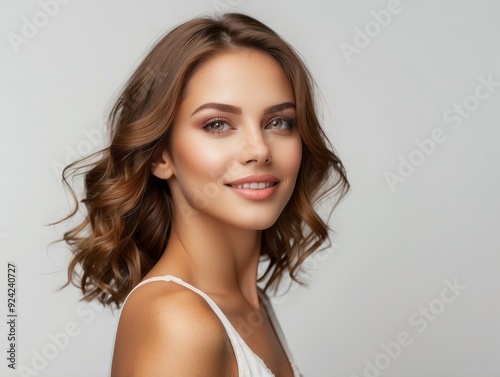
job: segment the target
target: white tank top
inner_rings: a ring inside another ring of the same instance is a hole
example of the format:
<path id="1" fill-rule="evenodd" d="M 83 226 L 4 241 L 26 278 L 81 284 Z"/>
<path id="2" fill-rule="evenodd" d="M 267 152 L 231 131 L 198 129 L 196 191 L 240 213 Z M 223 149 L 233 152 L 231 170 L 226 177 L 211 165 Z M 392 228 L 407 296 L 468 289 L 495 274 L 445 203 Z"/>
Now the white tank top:
<path id="1" fill-rule="evenodd" d="M 129 294 L 124 302 L 124 304 L 132 292 L 141 285 L 154 281 L 171 281 L 180 284 L 198 294 L 205 299 L 215 313 L 219 318 L 226 330 L 235 354 L 238 367 L 238 377 L 274 377 L 274 375 L 259 356 L 254 353 L 246 343 L 214 301 L 206 294 L 197 288 L 172 275 L 166 275 L 151 278 L 143 281 L 136 286 Z M 301 376 L 294 362 L 283 334 L 268 298 L 259 290 L 260 297 L 272 324 L 282 345 L 290 364 L 295 377 L 301 377 Z"/>

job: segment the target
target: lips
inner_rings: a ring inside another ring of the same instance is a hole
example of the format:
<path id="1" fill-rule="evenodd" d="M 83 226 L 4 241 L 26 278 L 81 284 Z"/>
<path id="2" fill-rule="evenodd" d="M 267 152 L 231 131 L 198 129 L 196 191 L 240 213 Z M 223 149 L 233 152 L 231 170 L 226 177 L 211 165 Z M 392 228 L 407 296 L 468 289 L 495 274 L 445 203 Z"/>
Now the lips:
<path id="1" fill-rule="evenodd" d="M 230 189 L 247 199 L 254 200 L 261 200 L 266 199 L 272 196 L 276 189 L 276 187 L 279 182 L 278 178 L 269 174 L 263 174 L 259 175 L 250 175 L 226 184 Z"/>

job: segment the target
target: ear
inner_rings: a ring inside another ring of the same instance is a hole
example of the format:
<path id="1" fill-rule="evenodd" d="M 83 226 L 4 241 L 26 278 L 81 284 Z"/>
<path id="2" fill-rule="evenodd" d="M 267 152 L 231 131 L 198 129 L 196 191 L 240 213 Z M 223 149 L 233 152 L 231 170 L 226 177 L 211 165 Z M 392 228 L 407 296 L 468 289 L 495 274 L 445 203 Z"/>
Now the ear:
<path id="1" fill-rule="evenodd" d="M 175 172 L 173 164 L 170 155 L 165 147 L 161 148 L 158 148 L 154 153 L 151 161 L 151 165 L 150 169 L 152 174 L 161 179 L 167 180 L 173 176 Z"/>

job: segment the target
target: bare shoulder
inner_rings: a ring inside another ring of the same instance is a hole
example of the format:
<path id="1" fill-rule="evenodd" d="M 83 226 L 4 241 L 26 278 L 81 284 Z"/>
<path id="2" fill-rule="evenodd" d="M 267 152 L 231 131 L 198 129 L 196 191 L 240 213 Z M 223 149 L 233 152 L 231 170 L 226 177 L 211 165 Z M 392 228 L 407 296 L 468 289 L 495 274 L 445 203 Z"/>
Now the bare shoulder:
<path id="1" fill-rule="evenodd" d="M 218 317 L 203 298 L 194 292 L 173 282 L 155 281 L 140 286 L 130 296 L 122 309 L 116 337 L 112 368 L 112 377 L 167 376 L 230 376 L 231 347 L 227 340 L 226 332 Z"/>

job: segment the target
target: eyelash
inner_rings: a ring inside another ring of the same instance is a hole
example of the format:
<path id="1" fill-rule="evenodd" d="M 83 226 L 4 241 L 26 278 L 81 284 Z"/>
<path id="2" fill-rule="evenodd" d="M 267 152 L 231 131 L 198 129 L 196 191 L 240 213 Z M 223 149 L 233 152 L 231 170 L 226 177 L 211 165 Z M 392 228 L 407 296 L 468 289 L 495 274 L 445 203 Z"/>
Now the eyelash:
<path id="1" fill-rule="evenodd" d="M 215 117 L 211 119 L 210 119 L 204 123 L 203 129 L 207 132 L 210 133 L 214 134 L 219 135 L 226 132 L 228 131 L 217 131 L 209 130 L 209 127 L 215 123 L 220 122 L 227 123 L 229 126 L 229 121 L 227 118 L 221 117 Z"/>
<path id="2" fill-rule="evenodd" d="M 269 120 L 268 124 L 276 120 L 279 120 L 284 121 L 288 124 L 290 128 L 294 128 L 296 125 L 296 120 L 295 118 L 291 118 L 284 116 L 277 116 Z"/>
<path id="3" fill-rule="evenodd" d="M 224 133 L 228 132 L 227 130 L 223 131 L 217 131 L 209 130 L 209 127 L 215 123 L 220 122 L 227 123 L 230 127 L 230 123 L 228 119 L 223 117 L 215 117 L 211 119 L 210 119 L 204 123 L 203 129 L 208 133 L 210 133 L 219 136 Z M 279 120 L 284 121 L 289 125 L 290 129 L 295 127 L 296 125 L 296 119 L 287 117 L 285 116 L 277 116 L 271 119 L 270 119 L 266 125 L 267 126 L 272 122 L 276 120 Z"/>

